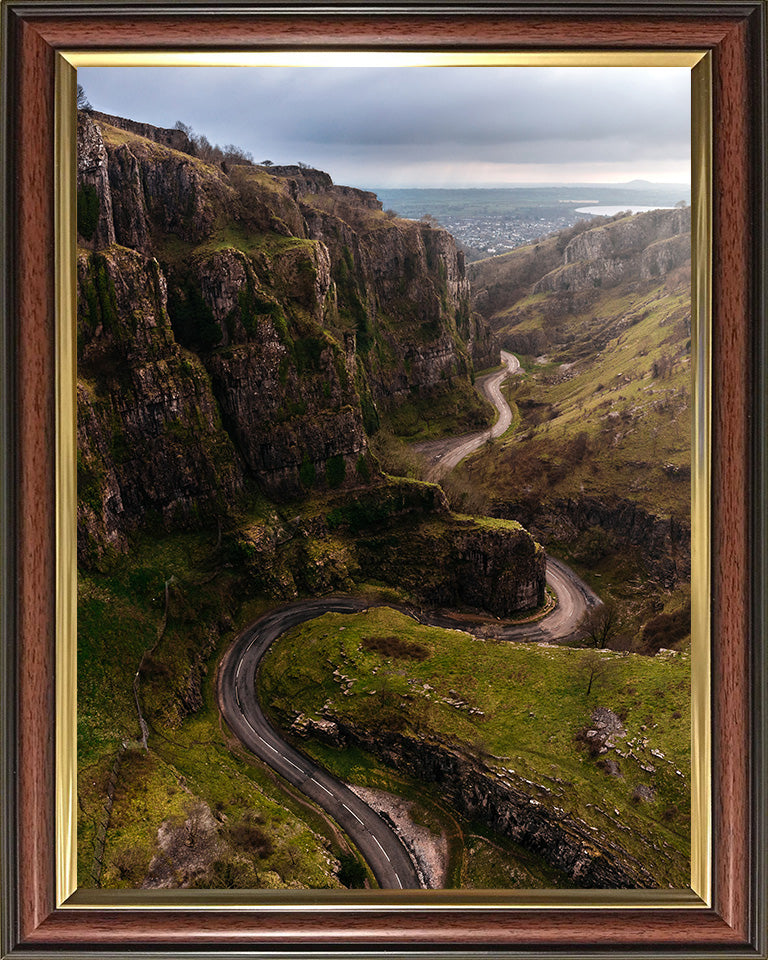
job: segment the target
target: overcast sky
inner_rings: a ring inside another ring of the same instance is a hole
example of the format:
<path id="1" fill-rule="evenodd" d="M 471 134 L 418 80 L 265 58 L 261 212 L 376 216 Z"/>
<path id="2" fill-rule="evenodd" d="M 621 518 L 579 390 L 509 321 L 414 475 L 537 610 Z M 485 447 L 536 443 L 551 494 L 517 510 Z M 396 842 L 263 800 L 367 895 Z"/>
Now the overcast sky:
<path id="1" fill-rule="evenodd" d="M 219 145 L 232 143 L 252 152 L 256 161 L 302 162 L 329 172 L 336 183 L 365 187 L 505 186 L 520 183 L 624 182 L 634 179 L 686 183 L 690 181 L 690 70 L 686 68 L 490 67 L 322 68 L 80 68 L 78 76 L 94 109 L 169 128 L 179 119 Z"/>

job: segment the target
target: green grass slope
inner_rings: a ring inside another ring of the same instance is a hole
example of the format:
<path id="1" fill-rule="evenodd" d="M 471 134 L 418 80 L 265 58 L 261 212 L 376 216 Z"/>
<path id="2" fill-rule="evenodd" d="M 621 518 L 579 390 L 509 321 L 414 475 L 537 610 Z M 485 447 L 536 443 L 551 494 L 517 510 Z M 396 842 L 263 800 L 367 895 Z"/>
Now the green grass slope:
<path id="1" fill-rule="evenodd" d="M 422 626 L 397 611 L 382 607 L 354 616 L 330 614 L 299 627 L 280 639 L 268 654 L 259 676 L 260 695 L 283 727 L 288 728 L 298 715 L 334 719 L 368 732 L 396 730 L 419 741 L 435 739 L 456 745 L 500 770 L 517 788 L 525 784 L 538 801 L 566 810 L 582 819 L 601 836 L 617 842 L 648 866 L 660 885 L 687 886 L 689 869 L 690 665 L 687 654 L 651 658 L 634 655 L 478 640 L 463 632 Z M 584 734 L 592 724 L 592 710 L 607 707 L 619 717 L 625 732 L 615 738 L 615 747 L 601 754 L 585 745 Z M 342 749 L 334 760 L 338 774 L 354 779 L 365 774 L 354 754 Z M 326 763 L 334 763 L 326 746 L 319 751 Z"/>
<path id="2" fill-rule="evenodd" d="M 249 590 L 241 572 L 234 571 L 216 544 L 216 530 L 142 539 L 127 558 L 116 557 L 100 571 L 81 574 L 79 581 L 78 658 L 78 886 L 134 887 L 162 878 L 165 886 L 240 887 L 339 887 L 338 858 L 351 849 L 340 832 L 329 829 L 326 818 L 280 788 L 271 774 L 248 758 L 221 725 L 213 688 L 215 665 L 238 627 L 248 623 L 271 604 L 265 595 Z M 133 686 L 134 673 L 141 668 L 137 694 L 149 730 L 148 749 L 143 748 Z M 93 861 L 103 845 L 102 865 Z"/>
<path id="3" fill-rule="evenodd" d="M 542 500 L 585 496 L 629 498 L 652 513 L 687 520 L 690 513 L 691 413 L 690 309 L 688 292 L 683 288 L 667 292 L 662 284 L 638 292 L 619 288 L 602 293 L 589 308 L 560 319 L 559 345 L 539 363 L 529 357 L 524 373 L 513 380 L 507 396 L 519 413 L 519 428 L 500 443 L 479 452 L 467 467 L 474 480 L 497 494 Z M 547 298 L 542 295 L 523 302 L 530 314 L 516 329 L 540 329 L 547 324 L 540 311 Z"/>

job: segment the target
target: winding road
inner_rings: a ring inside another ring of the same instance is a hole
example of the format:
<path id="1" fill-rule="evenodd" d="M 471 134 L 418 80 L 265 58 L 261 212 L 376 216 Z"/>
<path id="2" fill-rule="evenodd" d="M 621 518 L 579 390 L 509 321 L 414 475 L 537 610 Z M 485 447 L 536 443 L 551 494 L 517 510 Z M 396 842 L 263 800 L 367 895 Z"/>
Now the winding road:
<path id="1" fill-rule="evenodd" d="M 502 349 L 501 358 L 504 367 L 496 372 L 485 375 L 476 381 L 476 386 L 485 397 L 491 402 L 498 412 L 498 418 L 491 428 L 483 431 L 458 437 L 418 443 L 413 445 L 413 449 L 424 456 L 429 465 L 426 479 L 434 482 L 446 475 L 457 466 L 459 462 L 479 448 L 490 439 L 495 439 L 503 435 L 512 423 L 512 411 L 501 393 L 501 385 L 507 377 L 519 371 L 520 363 L 514 355 Z"/>
<path id="2" fill-rule="evenodd" d="M 367 608 L 369 603 L 359 598 L 341 597 L 297 602 L 272 611 L 249 626 L 232 644 L 220 666 L 217 677 L 217 692 L 220 709 L 230 729 L 247 748 L 332 816 L 351 838 L 365 858 L 382 889 L 417 889 L 421 886 L 416 869 L 397 835 L 386 822 L 346 786 L 287 743 L 266 718 L 256 697 L 256 674 L 259 663 L 269 647 L 280 635 L 299 624 L 328 612 L 354 613 Z"/>
<path id="3" fill-rule="evenodd" d="M 493 635 L 503 639 L 536 641 L 565 640 L 572 636 L 586 610 L 601 604 L 600 598 L 568 567 L 560 561 L 548 556 L 546 577 L 548 585 L 557 598 L 557 606 L 549 615 L 534 625 L 512 626 L 493 630 Z M 413 449 L 422 454 L 429 464 L 427 478 L 435 482 L 447 474 L 462 460 L 489 440 L 498 438 L 506 432 L 512 421 L 511 410 L 501 391 L 501 385 L 507 377 L 520 371 L 520 363 L 512 353 L 501 350 L 502 369 L 478 379 L 476 385 L 497 410 L 499 416 L 491 429 L 464 436 L 414 444 Z M 444 623 L 450 618 L 443 618 Z"/>
<path id="4" fill-rule="evenodd" d="M 323 809 L 341 826 L 368 862 L 381 889 L 420 889 L 420 877 L 410 856 L 394 829 L 345 785 L 285 741 L 265 716 L 256 696 L 256 676 L 259 663 L 272 643 L 293 627 L 328 612 L 355 613 L 371 607 L 370 600 L 344 596 L 300 601 L 276 608 L 247 627 L 232 643 L 219 667 L 216 688 L 220 710 L 229 727 L 244 746 Z M 502 639 L 526 642 L 562 641 L 572 635 L 585 611 L 602 601 L 561 561 L 547 558 L 547 582 L 558 598 L 554 610 L 538 621 L 521 624 L 488 621 L 487 632 Z M 511 410 L 501 394 L 501 382 L 520 367 L 516 358 L 502 350 L 503 370 L 483 377 L 477 384 L 498 410 L 499 416 L 491 430 L 440 442 L 441 451 L 431 444 L 436 476 L 443 476 L 473 450 L 478 449 L 488 438 L 501 436 L 511 424 Z M 462 627 L 447 614 L 405 611 L 421 623 Z M 423 453 L 428 445 L 421 445 Z"/>
<path id="5" fill-rule="evenodd" d="M 332 816 L 354 842 L 369 864 L 380 887 L 391 889 L 417 889 L 421 886 L 417 872 L 408 854 L 394 830 L 351 790 L 325 770 L 288 744 L 266 718 L 256 696 L 256 674 L 259 663 L 269 647 L 278 637 L 298 624 L 330 612 L 353 613 L 367 608 L 369 603 L 359 598 L 340 597 L 295 602 L 272 611 L 246 628 L 232 644 L 220 665 L 217 677 L 217 693 L 220 709 L 230 729 L 247 748 Z"/>

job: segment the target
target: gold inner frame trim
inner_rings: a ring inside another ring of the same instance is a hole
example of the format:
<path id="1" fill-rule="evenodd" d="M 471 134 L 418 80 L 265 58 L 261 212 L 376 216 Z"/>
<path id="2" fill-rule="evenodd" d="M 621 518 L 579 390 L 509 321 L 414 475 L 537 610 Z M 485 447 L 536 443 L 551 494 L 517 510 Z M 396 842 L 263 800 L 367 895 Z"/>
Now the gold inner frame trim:
<path id="1" fill-rule="evenodd" d="M 218 910 L 303 911 L 435 911 L 509 909 L 702 909 L 712 905 L 712 814 L 710 565 L 711 440 L 712 110 L 711 54 L 705 51 L 662 50 L 502 52 L 300 51 L 66 51 L 57 52 L 55 106 L 56 218 L 56 750 L 56 903 L 66 909 Z M 76 235 L 76 67 L 107 67 L 406 67 L 682 67 L 692 70 L 692 359 L 693 383 L 692 502 L 692 618 L 691 889 L 678 890 L 525 890 L 393 892 L 176 890 L 160 891 L 77 890 L 76 674 L 77 626 L 76 593 L 76 286 L 75 263 Z"/>
<path id="2" fill-rule="evenodd" d="M 229 51 L 94 51 L 62 51 L 60 55 L 75 67 L 259 67 L 334 68 L 457 67 L 684 67 L 693 69 L 705 54 L 695 51 L 543 51 L 511 52 L 453 51 L 449 52 L 407 51 L 254 51 L 233 50 Z"/>
<path id="3" fill-rule="evenodd" d="M 694 69 L 692 75 L 692 126 L 691 149 L 692 185 L 692 282 L 691 325 L 693 393 L 691 521 L 692 538 L 691 571 L 692 604 L 691 623 L 692 708 L 691 803 L 691 888 L 710 906 L 712 899 L 712 792 L 711 613 L 709 603 L 711 595 L 711 504 L 712 274 L 713 257 L 712 242 L 712 82 L 711 57 L 707 56 Z"/>
<path id="4" fill-rule="evenodd" d="M 56 321 L 56 435 L 55 443 L 56 579 L 55 718 L 56 795 L 55 799 L 56 853 L 55 869 L 57 902 L 61 902 L 76 887 L 77 839 L 76 713 L 77 667 L 77 542 L 76 519 L 77 486 L 76 479 L 76 275 L 76 72 L 64 58 L 57 58 L 55 101 L 55 219 L 56 267 L 55 299 Z"/>

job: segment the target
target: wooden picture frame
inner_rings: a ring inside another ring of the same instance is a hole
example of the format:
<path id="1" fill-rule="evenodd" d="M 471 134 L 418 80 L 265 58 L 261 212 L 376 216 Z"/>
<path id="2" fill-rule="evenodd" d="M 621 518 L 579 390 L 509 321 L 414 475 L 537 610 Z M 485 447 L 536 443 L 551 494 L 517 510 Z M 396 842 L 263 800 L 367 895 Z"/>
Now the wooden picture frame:
<path id="1" fill-rule="evenodd" d="M 359 2 L 320 9 L 311 3 L 173 4 L 7 0 L 2 9 L 4 226 L 3 433 L 6 444 L 3 479 L 3 604 L 2 931 L 1 956 L 99 955 L 303 956 L 545 956 L 565 953 L 581 956 L 768 956 L 766 863 L 765 608 L 764 584 L 765 370 L 766 218 L 764 193 L 766 121 L 766 0 L 674 0 L 667 2 L 432 4 L 413 2 L 387 7 Z M 588 901 L 560 909 L 489 904 L 479 910 L 411 905 L 365 910 L 304 900 L 299 906 L 143 909 L 60 908 L 55 894 L 55 663 L 57 557 L 55 452 L 56 426 L 55 80 L 59 49 L 227 49 L 249 47 L 268 49 L 590 49 L 706 50 L 711 53 L 713 96 L 712 432 L 711 571 L 713 806 L 712 899 L 664 908 L 591 907 Z"/>

